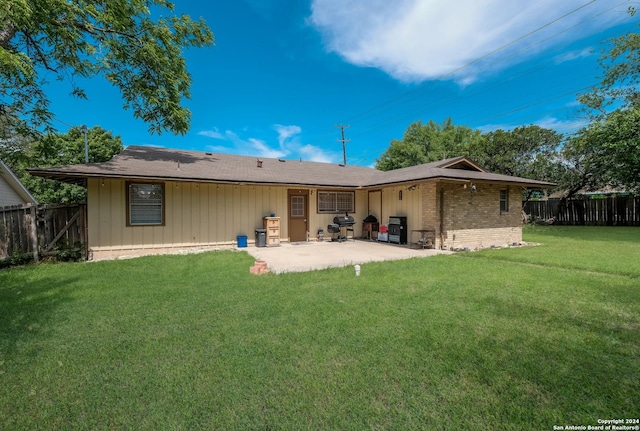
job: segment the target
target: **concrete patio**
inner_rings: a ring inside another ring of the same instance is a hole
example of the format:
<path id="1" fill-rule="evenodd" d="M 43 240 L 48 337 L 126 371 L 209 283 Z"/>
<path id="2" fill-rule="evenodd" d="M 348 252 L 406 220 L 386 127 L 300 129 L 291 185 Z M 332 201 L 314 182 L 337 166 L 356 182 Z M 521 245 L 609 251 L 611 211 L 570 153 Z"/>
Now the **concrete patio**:
<path id="1" fill-rule="evenodd" d="M 349 240 L 341 242 L 315 242 L 282 243 L 277 247 L 257 247 L 250 245 L 246 248 L 242 248 L 238 250 L 246 251 L 258 261 L 265 261 L 269 270 L 274 273 L 301 272 L 336 267 L 340 267 L 371 262 L 434 256 L 440 254 L 451 254 L 451 251 L 430 249 L 416 249 L 410 248 L 406 245 L 399 245 L 373 241 L 359 240 Z"/>

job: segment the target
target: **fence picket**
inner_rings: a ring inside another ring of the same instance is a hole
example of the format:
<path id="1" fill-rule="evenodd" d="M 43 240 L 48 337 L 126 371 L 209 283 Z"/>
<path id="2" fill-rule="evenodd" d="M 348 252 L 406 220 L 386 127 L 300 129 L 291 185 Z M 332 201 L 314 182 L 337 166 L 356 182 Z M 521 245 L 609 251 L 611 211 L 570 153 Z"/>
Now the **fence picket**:
<path id="1" fill-rule="evenodd" d="M 32 254 L 34 260 L 38 260 L 40 256 L 51 254 L 50 250 L 55 247 L 74 249 L 79 244 L 84 248 L 86 257 L 85 215 L 86 211 L 86 205 L 61 205 L 36 207 L 27 203 L 28 205 L 0 208 L 0 261 L 7 260 L 15 256 Z"/>
<path id="2" fill-rule="evenodd" d="M 522 207 L 532 221 L 547 220 L 554 218 L 554 224 L 565 225 L 595 225 L 618 226 L 640 226 L 640 196 L 614 196 L 602 198 L 575 198 L 567 201 L 564 210 L 558 211 L 561 199 L 549 199 L 545 201 L 525 201 Z"/>

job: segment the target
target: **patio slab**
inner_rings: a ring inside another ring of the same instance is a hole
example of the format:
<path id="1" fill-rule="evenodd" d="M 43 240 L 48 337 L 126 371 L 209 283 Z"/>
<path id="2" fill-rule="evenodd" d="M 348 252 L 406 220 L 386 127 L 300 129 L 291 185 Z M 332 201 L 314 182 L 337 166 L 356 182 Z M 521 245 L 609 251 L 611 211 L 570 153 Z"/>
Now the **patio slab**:
<path id="1" fill-rule="evenodd" d="M 315 242 L 283 243 L 277 247 L 257 247 L 253 245 L 240 249 L 247 252 L 258 261 L 265 261 L 269 270 L 274 273 L 301 272 L 336 267 L 341 267 L 378 261 L 397 260 L 418 257 L 427 257 L 442 254 L 451 254 L 451 251 L 430 249 L 414 249 L 404 245 L 399 245 L 373 241 L 359 240 L 350 240 L 341 242 Z"/>

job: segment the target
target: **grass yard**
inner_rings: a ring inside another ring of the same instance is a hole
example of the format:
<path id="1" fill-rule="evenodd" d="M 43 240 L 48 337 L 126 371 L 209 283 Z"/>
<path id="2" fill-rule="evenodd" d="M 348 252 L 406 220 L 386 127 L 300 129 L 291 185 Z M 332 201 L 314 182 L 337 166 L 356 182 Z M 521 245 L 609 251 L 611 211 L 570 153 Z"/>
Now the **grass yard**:
<path id="1" fill-rule="evenodd" d="M 640 414 L 640 228 L 535 227 L 526 229 L 524 240 L 540 242 L 543 246 L 469 253 L 362 265 L 362 275 L 355 278 L 351 267 L 305 273 L 253 276 L 248 273 L 253 260 L 245 252 L 218 252 L 185 256 L 161 256 L 109 262 L 37 265 L 0 271 L 0 430 L 99 430 L 328 429 L 553 430 L 555 426 L 598 426 L 598 419 L 634 419 Z"/>

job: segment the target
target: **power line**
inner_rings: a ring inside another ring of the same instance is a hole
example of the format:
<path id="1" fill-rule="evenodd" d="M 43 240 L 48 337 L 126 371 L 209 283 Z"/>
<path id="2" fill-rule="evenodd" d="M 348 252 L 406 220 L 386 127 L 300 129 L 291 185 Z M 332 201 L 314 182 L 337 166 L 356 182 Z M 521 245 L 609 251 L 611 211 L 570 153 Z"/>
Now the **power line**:
<path id="1" fill-rule="evenodd" d="M 419 97 L 418 93 L 432 90 L 432 82 L 428 82 L 387 102 L 376 106 L 355 117 L 359 118 L 356 123 L 361 122 L 369 118 L 373 119 L 376 115 L 382 115 L 386 111 L 390 111 L 395 108 L 385 106 L 390 105 L 397 101 L 405 99 L 409 97 L 414 98 Z M 589 86 L 582 86 L 569 93 L 563 93 L 562 95 L 535 101 L 525 106 L 511 109 L 510 111 L 491 116 L 494 118 L 498 118 L 533 107 L 570 94 L 576 94 L 589 88 Z M 569 31 L 594 19 L 599 16 L 606 14 L 627 2 L 623 2 L 601 11 L 578 23 L 540 41 L 533 47 Z M 387 118 L 385 122 L 377 122 L 369 128 L 359 129 L 353 136 L 360 136 L 395 122 L 410 115 L 406 109 L 404 113 L 400 113 L 391 118 Z M 587 6 L 594 2 L 591 1 L 522 37 L 503 46 L 503 48 L 512 45 L 518 41 L 550 25 Z M 453 103 L 458 98 L 452 97 L 444 101 L 440 99 L 420 108 L 421 111 Z M 525 76 L 541 69 L 555 60 L 551 60 L 521 72 L 517 75 Z M 511 76 L 507 81 L 502 81 L 491 86 L 483 88 L 465 97 L 476 95 L 493 88 L 500 86 L 513 79 Z M 508 56 L 499 61 L 504 61 L 509 58 L 531 49 L 531 46 L 515 52 Z M 478 62 L 482 59 L 499 51 L 499 49 L 469 63 L 465 67 Z M 613 25 L 617 25 L 627 19 L 623 17 Z M 368 151 L 359 155 L 367 155 L 372 151 Z M 456 72 L 454 71 L 442 76 L 448 76 Z M 488 63 L 482 70 L 491 67 Z M 558 52 L 566 47 L 557 48 Z M 378 114 L 372 113 L 378 109 Z M 441 81 L 436 84 L 441 85 Z"/>
<path id="2" fill-rule="evenodd" d="M 51 120 L 58 122 L 70 128 L 77 127 L 77 126 L 72 125 L 62 120 L 56 116 L 51 113 Z M 35 109 L 35 105 L 32 103 L 27 101 L 23 101 L 24 104 L 27 105 L 33 109 Z M 6 113 L 6 107 L 10 105 L 0 104 L 4 109 L 3 111 L 0 111 L 0 114 Z"/>
<path id="3" fill-rule="evenodd" d="M 461 71 L 491 57 L 542 30 L 562 20 L 596 2 L 596 0 L 592 0 L 527 33 L 492 51 L 469 62 L 464 65 L 438 77 L 436 82 L 430 81 L 387 101 L 372 107 L 350 118 L 351 122 L 356 124 L 392 111 L 396 113 L 392 118 L 387 118 L 384 122 L 379 121 L 369 127 L 357 131 L 355 135 L 360 136 L 400 120 L 407 117 L 410 111 L 405 108 L 405 113 L 399 113 L 391 106 L 401 103 L 406 107 L 406 101 L 431 92 L 443 84 L 443 80 L 457 74 Z M 588 22 L 617 8 L 624 3 L 619 3 L 611 7 L 599 12 L 580 22 L 538 42 L 533 47 L 543 43 Z M 479 70 L 484 70 L 517 55 L 532 49 L 532 45 L 514 52 L 508 56 L 500 58 L 498 62 L 488 63 Z M 452 97 L 445 101 L 440 99 L 420 108 L 421 111 L 453 103 L 460 98 Z M 540 65 L 519 73 L 518 76 L 525 76 L 541 69 L 544 65 Z M 489 89 L 495 88 L 504 85 L 515 78 L 510 76 L 509 80 L 494 84 Z M 543 103 L 535 102 L 512 111 L 516 112 Z M 477 95 L 489 88 L 485 87 L 472 94 Z M 508 114 L 498 114 L 498 118 Z M 414 112 L 415 108 L 409 108 Z M 547 101 L 552 99 L 544 99 Z"/>
<path id="4" fill-rule="evenodd" d="M 406 102 L 406 99 L 419 97 L 429 92 L 442 85 L 444 80 L 496 54 L 546 28 L 562 20 L 596 2 L 596 0 L 591 0 L 555 19 L 513 40 L 490 52 L 472 60 L 464 65 L 446 73 L 435 79 L 427 82 L 409 91 L 403 93 L 398 96 L 364 111 L 350 118 L 352 123 L 360 123 L 366 120 L 374 118 L 394 109 L 391 105 L 402 102 Z M 378 122 L 367 129 L 360 129 L 356 134 L 360 136 L 368 132 L 378 129 L 383 126 L 407 117 L 408 113 L 402 114 L 402 113 L 382 123 Z M 536 45 L 553 38 L 603 14 L 610 11 L 625 3 L 620 3 L 556 34 L 538 42 Z M 501 59 L 500 61 L 504 61 L 524 51 L 532 49 L 528 47 Z M 311 140 L 312 143 L 321 139 L 329 134 L 330 130 L 327 131 Z M 421 110 L 442 106 L 442 101 L 430 104 L 429 108 L 423 107 Z M 488 64 L 479 70 L 487 70 L 492 65 Z M 448 103 L 452 103 L 456 98 L 451 98 Z M 504 83 L 499 83 L 494 86 L 504 85 Z M 487 90 L 481 89 L 477 93 Z"/>
<path id="5" fill-rule="evenodd" d="M 546 28 L 579 11 L 598 0 L 592 0 L 584 4 L 557 18 L 511 41 L 504 45 L 470 61 L 463 65 L 437 77 L 426 83 L 421 85 L 390 100 L 382 103 L 371 108 L 360 114 L 358 114 L 350 119 L 351 123 L 359 121 L 369 113 L 379 109 L 423 90 L 434 81 L 440 83 L 444 80 L 453 76 L 463 70 L 468 68 L 477 63 L 496 54 Z"/>

